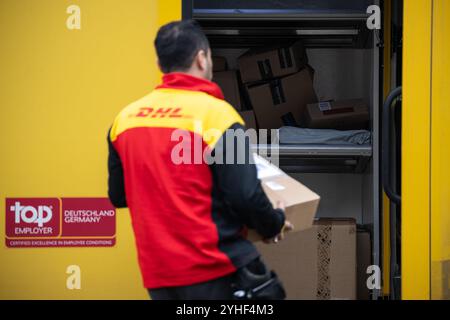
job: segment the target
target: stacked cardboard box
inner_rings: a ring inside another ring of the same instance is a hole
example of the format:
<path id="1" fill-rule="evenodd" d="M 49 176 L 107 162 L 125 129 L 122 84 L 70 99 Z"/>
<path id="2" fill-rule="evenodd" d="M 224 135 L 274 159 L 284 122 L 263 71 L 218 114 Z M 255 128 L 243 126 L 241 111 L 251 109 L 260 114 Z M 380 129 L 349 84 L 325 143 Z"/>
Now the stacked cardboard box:
<path id="1" fill-rule="evenodd" d="M 315 222 L 312 228 L 299 232 L 287 235 L 286 239 L 275 245 L 256 244 L 266 264 L 278 274 L 285 287 L 288 299 L 327 300 L 335 299 L 344 300 L 353 300 L 357 298 L 356 243 L 356 222 L 351 219 L 320 219 Z"/>
<path id="2" fill-rule="evenodd" d="M 302 42 L 297 42 L 289 47 L 272 49 L 263 51 L 251 51 L 245 54 L 238 59 L 238 63 L 242 80 L 246 86 L 249 99 L 255 113 L 259 128 L 270 129 L 276 129 L 284 125 L 288 125 L 295 126 L 299 124 L 306 105 L 318 101 L 313 86 L 313 69 L 307 65 L 308 59 L 304 48 Z"/>
<path id="3" fill-rule="evenodd" d="M 317 98 L 313 88 L 313 85 L 310 71 L 306 68 L 301 71 L 279 79 L 274 79 L 263 84 L 253 85 L 248 86 L 248 94 L 260 128 L 269 129 L 277 129 L 284 125 L 296 126 L 300 124 L 302 115 L 308 103 L 316 102 Z"/>
<path id="4" fill-rule="evenodd" d="M 219 85 L 223 92 L 226 101 L 230 103 L 236 110 L 241 110 L 241 100 L 237 72 L 233 70 L 217 72 L 213 73 L 213 81 Z"/>
<path id="5" fill-rule="evenodd" d="M 226 71 L 228 66 L 226 58 L 221 56 L 214 56 L 212 57 L 213 67 L 213 72 L 217 72 Z"/>
<path id="6" fill-rule="evenodd" d="M 297 126 L 315 129 L 328 129 L 347 130 L 368 129 L 370 117 L 369 110 L 363 99 L 357 99 L 332 101 L 318 101 L 313 84 L 315 71 L 308 63 L 308 58 L 302 42 L 298 41 L 290 46 L 278 48 L 251 50 L 239 57 L 237 61 L 239 71 L 226 71 L 228 65 L 225 57 L 214 56 L 214 79 L 221 87 L 227 100 L 239 111 L 253 109 L 258 129 L 277 129 L 283 126 Z"/>
<path id="7" fill-rule="evenodd" d="M 303 119 L 304 121 L 304 125 L 309 128 L 326 129 L 338 129 L 342 130 L 363 129 L 367 128 L 369 120 L 369 113 L 368 108 L 363 99 L 351 99 L 353 100 L 331 101 L 326 101 L 307 105 Z"/>
<path id="8" fill-rule="evenodd" d="M 299 41 L 289 47 L 268 49 L 250 51 L 238 58 L 239 69 L 244 83 L 250 83 L 263 80 L 268 80 L 288 75 L 299 71 L 305 67 L 308 62 L 307 56 L 303 44 Z"/>
<path id="9" fill-rule="evenodd" d="M 221 70 L 213 73 L 213 81 L 217 83 L 222 90 L 226 101 L 230 103 L 239 113 L 243 119 L 247 128 L 251 128 L 257 130 L 257 124 L 255 116 L 253 110 L 243 110 L 243 105 L 241 97 L 240 87 L 240 83 L 237 71 L 231 70 L 225 71 Z"/>

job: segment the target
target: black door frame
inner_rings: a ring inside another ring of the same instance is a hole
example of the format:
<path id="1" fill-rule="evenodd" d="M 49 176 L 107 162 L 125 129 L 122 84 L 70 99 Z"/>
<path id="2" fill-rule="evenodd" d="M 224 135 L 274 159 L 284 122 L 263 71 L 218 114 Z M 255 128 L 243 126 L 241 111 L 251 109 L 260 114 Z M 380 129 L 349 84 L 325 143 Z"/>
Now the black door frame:
<path id="1" fill-rule="evenodd" d="M 182 0 L 182 18 L 183 20 L 192 19 L 193 7 L 193 0 Z"/>

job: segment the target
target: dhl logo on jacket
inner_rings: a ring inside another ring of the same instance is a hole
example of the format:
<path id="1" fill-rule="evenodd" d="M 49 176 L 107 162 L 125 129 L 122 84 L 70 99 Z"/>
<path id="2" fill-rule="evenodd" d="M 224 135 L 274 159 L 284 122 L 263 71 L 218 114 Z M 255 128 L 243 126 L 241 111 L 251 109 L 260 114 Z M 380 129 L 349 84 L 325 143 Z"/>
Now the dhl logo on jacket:
<path id="1" fill-rule="evenodd" d="M 219 87 L 211 82 L 184 74 L 173 73 L 164 76 L 164 83 L 147 96 L 131 104 L 118 115 L 111 130 L 111 139 L 113 143 L 122 132 L 135 128 L 165 128 L 180 129 L 199 134 L 203 132 L 218 131 L 222 134 L 235 123 L 244 124 L 243 120 L 233 107 L 226 102 Z M 220 137 L 215 136 L 205 142 L 212 150 Z M 195 131 L 201 128 L 202 132 Z"/>

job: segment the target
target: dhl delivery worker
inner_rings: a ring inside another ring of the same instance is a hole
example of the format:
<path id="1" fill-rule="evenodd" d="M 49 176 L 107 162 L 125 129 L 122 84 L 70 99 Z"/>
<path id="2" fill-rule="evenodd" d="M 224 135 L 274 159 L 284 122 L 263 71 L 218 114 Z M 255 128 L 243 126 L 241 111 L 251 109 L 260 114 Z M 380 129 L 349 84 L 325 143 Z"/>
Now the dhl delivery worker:
<path id="1" fill-rule="evenodd" d="M 254 265 L 256 270 L 262 262 L 254 245 L 243 237 L 242 229 L 246 227 L 254 229 L 266 239 L 277 239 L 286 223 L 283 208 L 274 208 L 262 189 L 255 165 L 250 161 L 240 164 L 224 162 L 209 163 L 202 155 L 217 156 L 219 152 L 224 158 L 230 150 L 217 147 L 225 145 L 225 134 L 227 130 L 244 129 L 244 122 L 232 106 L 225 101 L 220 88 L 212 81 L 212 59 L 208 40 L 198 25 L 193 21 L 180 21 L 167 24 L 160 28 L 154 41 L 160 69 L 164 73 L 162 83 L 149 94 L 125 107 L 116 117 L 108 134 L 109 155 L 108 160 L 108 194 L 113 205 L 119 208 L 129 207 L 143 281 L 152 299 L 231 299 L 233 276 L 240 268 Z M 248 161 L 249 143 L 237 143 L 234 151 L 245 149 Z"/>

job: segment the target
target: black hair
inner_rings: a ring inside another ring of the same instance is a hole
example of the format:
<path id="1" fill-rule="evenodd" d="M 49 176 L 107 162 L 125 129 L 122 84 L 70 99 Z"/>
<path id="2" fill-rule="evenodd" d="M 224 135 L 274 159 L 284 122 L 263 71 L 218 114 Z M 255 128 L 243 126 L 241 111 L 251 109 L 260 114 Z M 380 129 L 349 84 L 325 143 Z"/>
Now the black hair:
<path id="1" fill-rule="evenodd" d="M 209 43 L 207 38 L 198 23 L 193 20 L 183 20 L 169 23 L 161 27 L 158 32 L 154 42 L 161 69 L 164 73 L 167 73 L 179 70 L 180 71 L 184 71 L 190 68 L 196 55 L 200 50 L 204 50 L 206 54 L 209 49 Z"/>

